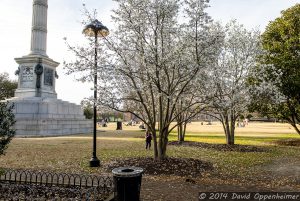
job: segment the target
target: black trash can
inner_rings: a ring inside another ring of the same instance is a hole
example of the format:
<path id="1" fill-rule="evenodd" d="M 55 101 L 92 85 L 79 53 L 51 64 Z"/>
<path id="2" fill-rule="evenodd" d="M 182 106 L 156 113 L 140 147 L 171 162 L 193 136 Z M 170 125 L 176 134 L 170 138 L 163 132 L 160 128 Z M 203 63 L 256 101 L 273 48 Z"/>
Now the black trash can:
<path id="1" fill-rule="evenodd" d="M 138 167 L 120 167 L 112 170 L 113 175 L 114 179 L 114 201 L 140 201 L 140 194 L 141 184 L 143 169 Z"/>

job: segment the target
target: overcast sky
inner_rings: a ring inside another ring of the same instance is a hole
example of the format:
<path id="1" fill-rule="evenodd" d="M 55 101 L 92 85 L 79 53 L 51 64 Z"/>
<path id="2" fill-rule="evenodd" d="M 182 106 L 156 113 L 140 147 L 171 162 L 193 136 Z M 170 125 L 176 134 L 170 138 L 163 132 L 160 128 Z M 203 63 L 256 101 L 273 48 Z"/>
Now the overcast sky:
<path id="1" fill-rule="evenodd" d="M 47 53 L 50 58 L 62 64 L 57 69 L 59 77 L 56 83 L 56 91 L 60 99 L 79 104 L 82 99 L 93 95 L 91 90 L 92 84 L 84 84 L 76 82 L 72 76 L 66 76 L 62 66 L 63 60 L 68 60 L 69 54 L 62 38 L 67 37 L 70 42 L 75 44 L 79 41 L 86 40 L 81 33 L 82 27 L 80 23 L 81 17 L 82 4 L 85 3 L 89 9 L 98 9 L 98 17 L 109 29 L 112 25 L 110 19 L 111 11 L 117 4 L 111 0 L 48 0 L 48 30 Z M 32 5 L 32 0 L 0 0 L 0 53 L 1 57 L 0 68 L 0 73 L 7 71 L 12 79 L 18 79 L 14 74 L 18 67 L 13 58 L 25 56 L 29 54 L 30 48 Z M 300 0 L 210 0 L 210 7 L 207 11 L 213 19 L 225 23 L 232 19 L 237 19 L 238 22 L 243 24 L 248 28 L 258 28 L 263 31 L 269 22 L 280 16 L 280 11 L 288 8 L 300 2 Z"/>

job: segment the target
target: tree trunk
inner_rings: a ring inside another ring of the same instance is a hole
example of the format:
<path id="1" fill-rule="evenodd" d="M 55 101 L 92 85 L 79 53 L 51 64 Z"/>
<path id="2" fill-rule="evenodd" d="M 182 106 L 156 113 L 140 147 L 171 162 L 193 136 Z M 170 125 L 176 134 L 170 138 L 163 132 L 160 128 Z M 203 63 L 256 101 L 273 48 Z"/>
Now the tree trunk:
<path id="1" fill-rule="evenodd" d="M 230 130 L 229 132 L 228 130 L 229 134 L 226 134 L 226 144 L 229 145 L 234 145 L 235 143 L 234 139 L 234 135 L 230 134 Z"/>
<path id="2" fill-rule="evenodd" d="M 158 149 L 157 138 L 155 130 L 153 133 L 152 131 L 153 141 L 153 145 L 154 155 L 154 159 L 157 159 L 158 157 Z"/>
<path id="3" fill-rule="evenodd" d="M 185 141 L 185 136 L 186 132 L 187 122 L 184 123 L 183 132 L 183 140 L 181 141 Z"/>
<path id="4" fill-rule="evenodd" d="M 234 135 L 232 135 L 230 134 L 230 130 L 225 131 L 227 132 L 226 135 L 226 144 L 229 145 L 234 145 Z"/>
<path id="5" fill-rule="evenodd" d="M 299 135 L 300 135 L 300 131 L 298 127 L 297 126 L 297 122 L 299 125 L 300 117 L 298 112 L 297 112 L 295 107 L 293 103 L 292 105 L 293 100 L 292 102 L 289 98 L 287 101 L 287 102 L 289 110 L 291 114 L 290 113 L 290 117 L 287 118 L 287 120 L 294 128 Z M 299 102 L 298 103 L 299 105 Z"/>
<path id="6" fill-rule="evenodd" d="M 223 126 L 226 137 L 226 144 L 229 145 L 234 145 L 235 143 L 234 139 L 235 140 L 234 136 L 235 132 L 235 125 L 234 125 L 235 123 L 234 118 L 231 117 L 230 120 L 232 121 L 229 121 L 229 118 L 227 114 L 224 119 L 224 121 Z"/>
<path id="7" fill-rule="evenodd" d="M 160 134 L 159 139 L 158 154 L 158 158 L 157 158 L 158 160 L 162 160 L 166 158 L 167 157 L 166 152 L 166 150 L 168 142 L 168 128 L 164 128 L 160 131 L 159 132 Z"/>
<path id="8" fill-rule="evenodd" d="M 299 135 L 300 135 L 300 131 L 296 124 L 295 123 L 291 123 L 291 124 Z"/>
<path id="9" fill-rule="evenodd" d="M 177 127 L 178 133 L 178 142 L 183 142 L 184 140 L 184 133 L 183 128 L 184 130 L 183 126 L 184 128 L 183 123 L 179 123 Z"/>
<path id="10" fill-rule="evenodd" d="M 152 133 L 153 139 L 153 147 L 154 155 L 154 159 L 157 159 L 158 157 L 158 145 L 157 140 L 156 127 L 155 123 L 151 124 L 150 122 L 148 125 L 152 127 L 151 128 L 147 126 L 147 124 L 146 125 L 146 130 L 150 131 Z"/>

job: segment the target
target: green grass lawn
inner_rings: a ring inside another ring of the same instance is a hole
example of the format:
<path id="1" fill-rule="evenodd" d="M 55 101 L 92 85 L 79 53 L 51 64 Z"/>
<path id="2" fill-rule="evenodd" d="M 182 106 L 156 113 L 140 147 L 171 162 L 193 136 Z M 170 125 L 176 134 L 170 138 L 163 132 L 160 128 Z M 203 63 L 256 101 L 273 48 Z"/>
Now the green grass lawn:
<path id="1" fill-rule="evenodd" d="M 285 124 L 281 126 L 277 124 L 273 134 L 269 129 L 265 129 L 262 123 L 258 128 L 249 128 L 236 133 L 236 144 L 260 146 L 268 148 L 268 152 L 246 152 L 226 151 L 226 152 L 209 149 L 195 147 L 175 146 L 168 146 L 167 155 L 172 157 L 195 158 L 211 162 L 215 169 L 211 174 L 211 177 L 221 177 L 219 176 L 249 179 L 255 175 L 262 178 L 264 174 L 268 174 L 265 167 L 281 159 L 285 159 L 291 162 L 291 164 L 299 164 L 300 147 L 276 146 L 271 142 L 286 139 L 300 139 L 299 135 L 293 133 L 293 130 L 287 129 Z M 6 154 L 0 157 L 0 168 L 34 169 L 62 172 L 80 173 L 82 172 L 89 173 L 103 173 L 104 170 L 100 168 L 91 168 L 88 166 L 92 151 L 92 134 L 82 134 L 78 135 L 57 137 L 33 138 L 17 138 L 13 139 L 6 152 Z M 117 159 L 135 157 L 153 157 L 153 151 L 145 150 L 144 133 L 135 127 L 130 128 L 128 127 L 121 131 L 115 131 L 112 125 L 98 133 L 97 144 L 97 154 L 103 165 Z M 204 128 L 202 132 L 200 126 L 199 130 L 188 130 L 186 137 L 186 141 L 193 141 L 211 143 L 225 143 L 225 137 L 219 127 Z M 176 133 L 171 133 L 168 141 L 173 141 L 177 139 Z M 197 127 L 194 122 L 193 127 Z M 266 126 L 271 126 L 267 123 Z"/>

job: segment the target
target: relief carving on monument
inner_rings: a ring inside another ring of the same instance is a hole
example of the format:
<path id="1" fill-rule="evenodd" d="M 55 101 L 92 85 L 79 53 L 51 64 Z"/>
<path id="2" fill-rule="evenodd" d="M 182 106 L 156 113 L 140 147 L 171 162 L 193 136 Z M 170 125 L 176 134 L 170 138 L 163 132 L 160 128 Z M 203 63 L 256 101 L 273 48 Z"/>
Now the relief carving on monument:
<path id="1" fill-rule="evenodd" d="M 44 85 L 49 86 L 53 86 L 53 79 L 54 75 L 53 77 L 54 72 L 53 70 L 49 68 L 45 68 L 44 77 Z"/>
<path id="2" fill-rule="evenodd" d="M 28 66 L 25 66 L 21 67 L 21 84 L 23 88 L 28 88 L 32 87 L 32 84 L 34 79 L 33 68 Z"/>

